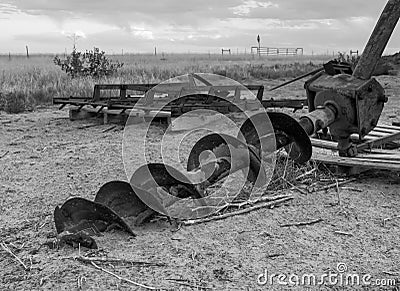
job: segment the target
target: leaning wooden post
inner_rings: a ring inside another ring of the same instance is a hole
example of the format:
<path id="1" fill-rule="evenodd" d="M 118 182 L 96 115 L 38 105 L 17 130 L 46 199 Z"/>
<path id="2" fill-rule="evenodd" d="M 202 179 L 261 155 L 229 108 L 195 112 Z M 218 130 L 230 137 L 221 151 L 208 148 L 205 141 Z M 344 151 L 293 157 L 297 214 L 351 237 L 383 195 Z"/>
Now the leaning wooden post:
<path id="1" fill-rule="evenodd" d="M 367 43 L 359 61 L 353 73 L 353 76 L 360 79 L 366 80 L 370 78 L 385 48 L 396 25 L 399 19 L 400 15 L 400 0 L 389 0 L 386 5 Z"/>

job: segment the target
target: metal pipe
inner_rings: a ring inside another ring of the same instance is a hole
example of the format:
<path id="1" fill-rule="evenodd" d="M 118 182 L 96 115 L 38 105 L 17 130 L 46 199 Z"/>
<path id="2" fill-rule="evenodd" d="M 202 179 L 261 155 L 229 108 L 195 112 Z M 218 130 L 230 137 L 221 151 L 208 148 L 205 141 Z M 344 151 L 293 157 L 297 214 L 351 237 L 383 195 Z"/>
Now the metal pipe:
<path id="1" fill-rule="evenodd" d="M 268 91 L 272 91 L 279 88 L 292 83 L 296 81 L 311 75 L 313 75 L 324 70 L 324 68 L 321 68 L 317 69 L 302 75 L 297 77 L 293 79 L 278 85 L 269 89 Z"/>
<path id="2" fill-rule="evenodd" d="M 400 0 L 389 0 L 386 5 L 367 43 L 360 59 L 353 73 L 354 77 L 365 80 L 371 78 L 373 72 L 385 48 L 396 25 L 399 19 L 400 15 Z"/>
<path id="3" fill-rule="evenodd" d="M 319 108 L 301 117 L 299 122 L 305 131 L 309 136 L 315 133 L 319 130 L 327 127 L 335 121 L 337 114 L 337 109 L 330 105 L 328 105 L 323 108 Z"/>

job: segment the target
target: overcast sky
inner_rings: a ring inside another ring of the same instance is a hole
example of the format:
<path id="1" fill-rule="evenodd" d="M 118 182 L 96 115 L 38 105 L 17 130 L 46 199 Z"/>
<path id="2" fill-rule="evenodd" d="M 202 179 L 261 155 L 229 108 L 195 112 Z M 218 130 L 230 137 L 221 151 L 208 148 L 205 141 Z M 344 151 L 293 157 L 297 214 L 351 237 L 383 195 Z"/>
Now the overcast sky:
<path id="1" fill-rule="evenodd" d="M 262 47 L 303 47 L 306 54 L 337 51 L 362 50 L 387 0 L 273 0 L 269 1 L 243 0 L 112 0 L 0 0 L 0 53 L 23 53 L 27 44 L 32 53 L 70 51 L 73 45 L 71 38 L 74 34 L 78 36 L 77 49 L 84 50 L 97 46 L 109 53 L 134 52 L 152 52 L 156 46 L 158 52 L 220 52 L 221 48 L 229 48 L 234 52 L 248 50 L 257 44 L 256 38 L 259 33 Z M 386 51 L 390 53 L 400 50 L 400 29 L 396 29 Z"/>

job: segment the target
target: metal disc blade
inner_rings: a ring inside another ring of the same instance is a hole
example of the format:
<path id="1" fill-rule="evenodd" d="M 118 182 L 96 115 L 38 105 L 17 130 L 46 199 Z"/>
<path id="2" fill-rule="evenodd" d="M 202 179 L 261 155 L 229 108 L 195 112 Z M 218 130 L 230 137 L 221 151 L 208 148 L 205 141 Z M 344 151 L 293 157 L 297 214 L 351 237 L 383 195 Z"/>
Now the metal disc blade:
<path id="1" fill-rule="evenodd" d="M 130 184 L 145 190 L 154 189 L 158 187 L 165 187 L 170 194 L 177 197 L 182 198 L 186 198 L 190 197 L 195 198 L 202 198 L 201 194 L 197 190 L 195 186 L 191 182 L 185 175 L 173 167 L 162 163 L 149 163 L 138 168 L 131 177 Z M 177 189 L 178 192 L 174 194 L 171 188 Z"/>
<path id="2" fill-rule="evenodd" d="M 136 216 L 140 213 L 148 209 L 147 205 L 139 198 L 129 183 L 124 181 L 110 181 L 102 186 L 98 191 L 95 197 L 94 201 L 105 205 L 122 217 L 127 217 Z"/>
<path id="3" fill-rule="evenodd" d="M 134 236 L 136 236 L 135 234 L 122 218 L 112 210 L 105 205 L 82 198 L 76 197 L 68 200 L 60 207 L 57 206 L 54 212 L 54 217 L 57 233 L 60 233 L 66 230 L 70 230 L 72 232 L 84 231 L 86 229 L 94 228 L 93 231 L 105 231 L 110 226 L 116 224 L 129 233 Z"/>
<path id="4" fill-rule="evenodd" d="M 187 170 L 192 171 L 200 166 L 200 157 L 204 152 L 209 151 L 213 152 L 216 158 L 226 157 L 230 157 L 230 151 L 228 145 L 232 146 L 235 148 L 243 148 L 247 149 L 249 156 L 249 160 L 250 164 L 247 179 L 251 182 L 257 182 L 257 186 L 261 186 L 265 184 L 266 180 L 265 171 L 263 167 L 260 159 L 257 153 L 245 143 L 234 137 L 226 134 L 218 133 L 214 133 L 205 136 L 200 139 L 196 143 L 193 147 L 189 155 L 187 165 Z M 220 147 L 224 145 L 228 147 Z"/>
<path id="5" fill-rule="evenodd" d="M 309 137 L 302 127 L 295 119 L 284 113 L 278 112 L 267 112 L 268 116 L 274 129 L 276 137 L 276 150 L 287 145 L 292 141 L 293 143 L 292 147 L 289 152 L 290 157 L 297 163 L 302 163 L 306 162 L 311 158 L 312 152 L 312 145 Z M 264 114 L 255 114 L 245 121 L 242 125 L 240 130 L 244 137 L 247 143 L 253 145 L 259 149 L 260 149 L 260 139 L 264 133 L 262 131 L 257 133 L 254 124 L 260 124 L 264 118 Z"/>

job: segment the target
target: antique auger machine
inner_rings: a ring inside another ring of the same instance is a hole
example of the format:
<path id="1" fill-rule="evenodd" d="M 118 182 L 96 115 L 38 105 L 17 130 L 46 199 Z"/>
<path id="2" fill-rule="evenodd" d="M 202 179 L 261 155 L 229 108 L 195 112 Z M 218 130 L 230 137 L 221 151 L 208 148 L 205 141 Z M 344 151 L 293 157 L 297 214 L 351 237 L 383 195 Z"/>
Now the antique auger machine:
<path id="1" fill-rule="evenodd" d="M 104 231 L 115 225 L 135 236 L 127 220 L 135 225 L 143 223 L 155 214 L 172 216 L 170 207 L 179 200 L 191 198 L 199 203 L 195 208 L 197 212 L 183 217 L 201 217 L 211 213 L 207 198 L 206 189 L 232 173 L 247 168 L 246 176 L 247 180 L 258 186 L 263 186 L 266 181 L 262 162 L 261 149 L 266 133 L 256 127 L 264 117 L 257 113 L 248 118 L 240 127 L 241 137 L 218 133 L 211 133 L 198 140 L 192 149 L 188 158 L 186 173 L 162 163 L 153 163 L 145 164 L 135 171 L 129 182 L 119 181 L 111 181 L 101 187 L 93 201 L 82 198 L 73 198 L 68 200 L 60 207 L 56 207 L 54 214 L 57 233 L 65 233 L 67 240 L 71 237 L 89 247 L 96 246 L 89 234 Z M 309 113 L 300 117 L 299 121 L 286 114 L 278 112 L 266 112 L 272 125 L 275 150 L 290 146 L 289 156 L 297 163 L 307 162 L 312 157 L 312 146 L 309 137 L 321 130 L 327 132 L 337 140 L 339 155 L 349 157 L 357 156 L 357 148 L 351 141 L 350 136 L 358 133 L 360 140 L 371 131 L 377 124 L 387 98 L 381 85 L 371 76 L 387 44 L 400 16 L 400 0 L 389 0 L 386 5 L 369 39 L 354 71 L 345 73 L 330 72 L 326 69 L 314 75 L 305 82 Z M 169 198 L 163 199 L 164 193 Z"/>

